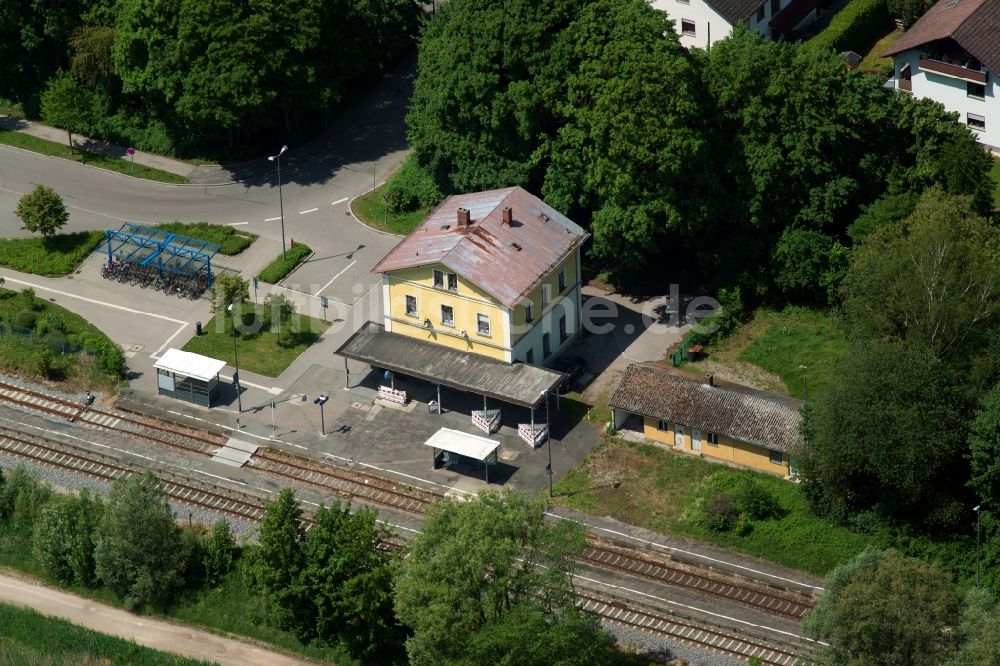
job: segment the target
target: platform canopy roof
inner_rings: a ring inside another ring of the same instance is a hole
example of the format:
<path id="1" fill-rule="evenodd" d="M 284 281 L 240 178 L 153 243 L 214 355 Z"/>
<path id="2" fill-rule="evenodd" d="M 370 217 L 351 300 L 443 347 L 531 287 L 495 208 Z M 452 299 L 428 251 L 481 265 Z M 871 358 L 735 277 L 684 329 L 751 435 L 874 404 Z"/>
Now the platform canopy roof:
<path id="1" fill-rule="evenodd" d="M 154 367 L 159 370 L 163 370 L 206 382 L 214 378 L 226 366 L 226 362 L 209 357 L 176 349 L 170 347 L 161 357 Z"/>
<path id="2" fill-rule="evenodd" d="M 485 460 L 499 448 L 499 442 L 484 437 L 447 428 L 441 428 L 425 442 L 425 445 L 481 461 Z"/>
<path id="3" fill-rule="evenodd" d="M 337 350 L 336 354 L 395 372 L 462 391 L 485 396 L 532 409 L 543 401 L 543 393 L 551 391 L 563 380 L 565 374 L 550 369 L 522 363 L 510 364 L 473 353 L 450 349 L 437 344 L 385 331 L 384 326 L 368 321 Z"/>

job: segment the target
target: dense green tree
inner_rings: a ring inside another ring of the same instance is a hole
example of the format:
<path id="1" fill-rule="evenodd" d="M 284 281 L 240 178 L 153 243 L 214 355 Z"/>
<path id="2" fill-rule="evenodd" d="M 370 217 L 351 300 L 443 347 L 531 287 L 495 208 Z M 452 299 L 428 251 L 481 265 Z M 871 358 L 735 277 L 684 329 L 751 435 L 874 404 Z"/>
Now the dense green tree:
<path id="1" fill-rule="evenodd" d="M 67 130 L 68 144 L 71 154 L 73 151 L 73 132 L 84 126 L 92 118 L 96 99 L 92 91 L 82 86 L 70 72 L 60 71 L 50 79 L 45 90 L 41 96 L 41 116 L 44 122 Z"/>
<path id="2" fill-rule="evenodd" d="M 544 504 L 510 492 L 484 492 L 466 502 L 442 501 L 431 507 L 421 532 L 412 542 L 409 556 L 404 561 L 394 584 L 397 618 L 414 631 L 406 646 L 412 664 L 431 664 L 466 658 L 467 643 L 455 640 L 456 636 L 469 637 L 525 602 L 536 604 L 546 613 L 557 615 L 573 612 L 572 574 L 575 569 L 574 557 L 585 546 L 583 528 L 569 521 L 547 522 Z M 499 647 L 496 639 L 484 637 L 483 648 L 492 652 Z M 516 645 L 508 645 L 509 653 L 517 653 Z M 530 612 L 524 620 L 533 621 Z M 577 646 L 586 651 L 590 646 Z"/>
<path id="3" fill-rule="evenodd" d="M 95 568 L 94 553 L 97 528 L 103 514 L 103 504 L 99 497 L 93 498 L 85 488 L 78 496 L 56 496 L 44 505 L 35 523 L 33 531 L 33 547 L 36 557 L 46 571 L 62 583 L 92 587 L 95 581 Z"/>
<path id="4" fill-rule="evenodd" d="M 97 531 L 97 540 L 94 558 L 96 574 L 109 588 L 125 600 L 128 606 L 135 608 L 147 605 L 162 607 L 168 604 L 185 584 L 182 573 L 187 565 L 187 554 L 183 551 L 179 532 L 160 482 L 149 472 L 116 480 L 112 486 L 104 513 Z"/>
<path id="5" fill-rule="evenodd" d="M 212 312 L 225 312 L 231 304 L 237 306 L 249 299 L 249 283 L 247 279 L 237 274 L 225 274 L 215 276 L 212 287 Z"/>
<path id="6" fill-rule="evenodd" d="M 0 485 L 0 519 L 7 520 L 23 524 L 31 524 L 35 522 L 52 495 L 52 488 L 40 479 L 37 473 L 19 464 L 10 472 Z"/>
<path id="7" fill-rule="evenodd" d="M 74 30 L 68 42 L 72 51 L 70 63 L 70 72 L 76 80 L 89 85 L 92 90 L 103 90 L 110 93 L 120 82 L 115 71 L 112 53 L 115 36 L 115 31 L 113 27 L 85 25 Z"/>
<path id="8" fill-rule="evenodd" d="M 279 626 L 288 628 L 307 625 L 309 615 L 307 603 L 301 597 L 295 585 L 304 565 L 304 546 L 305 532 L 301 521 L 302 511 L 292 489 L 284 488 L 275 501 L 266 504 L 266 511 L 260 526 L 259 545 L 251 551 L 250 575 L 257 589 L 267 598 L 274 618 Z"/>
<path id="9" fill-rule="evenodd" d="M 69 221 L 69 213 L 61 197 L 52 188 L 39 184 L 30 192 L 22 196 L 19 201 L 15 212 L 22 221 L 22 229 L 35 233 L 40 233 L 47 239 L 53 236 Z"/>
<path id="10" fill-rule="evenodd" d="M 962 606 L 961 595 L 948 576 L 934 566 L 904 556 L 893 550 L 880 551 L 869 547 L 853 560 L 837 567 L 827 577 L 824 583 L 825 593 L 803 623 L 808 633 L 831 644 L 819 654 L 820 662 L 839 665 L 931 666 L 954 654 L 958 641 L 954 626 Z"/>
<path id="11" fill-rule="evenodd" d="M 289 609 L 289 613 L 296 612 L 303 622 L 294 629 L 304 641 L 319 639 L 331 645 L 344 643 L 356 657 L 386 656 L 402 643 L 401 631 L 393 613 L 392 584 L 394 558 L 386 549 L 389 530 L 377 522 L 377 511 L 366 506 L 351 514 L 349 503 L 336 503 L 329 508 L 320 507 L 314 517 L 316 524 L 306 535 L 303 552 L 304 565 L 294 585 L 297 591 L 294 596 L 305 608 Z"/>
<path id="12" fill-rule="evenodd" d="M 942 359 L 965 359 L 983 349 L 990 333 L 1000 324 L 1000 230 L 975 214 L 970 198 L 950 196 L 938 189 L 932 189 L 923 195 L 910 217 L 901 222 L 884 226 L 866 237 L 857 250 L 846 280 L 848 295 L 845 304 L 848 313 L 857 326 L 869 334 L 925 347 L 936 357 Z"/>
<path id="13" fill-rule="evenodd" d="M 984 397 L 980 407 L 971 425 L 969 437 L 969 447 L 971 454 L 971 477 L 970 484 L 988 510 L 1000 513 L 1000 383 L 991 392 Z"/>
<path id="14" fill-rule="evenodd" d="M 204 540 L 202 546 L 202 563 L 206 582 L 210 585 L 218 584 L 225 575 L 233 568 L 237 554 L 236 545 L 228 522 L 224 519 L 215 523 L 211 531 Z"/>
<path id="15" fill-rule="evenodd" d="M 878 229 L 889 224 L 901 221 L 911 215 L 920 197 L 920 192 L 905 191 L 897 194 L 886 194 L 870 204 L 864 206 L 861 214 L 848 228 L 847 232 L 853 243 L 858 244 L 869 235 Z"/>
<path id="16" fill-rule="evenodd" d="M 554 47 L 549 70 L 564 73 L 550 89 L 559 129 L 541 151 L 549 161 L 542 190 L 545 200 L 584 224 L 592 222 L 594 252 L 604 265 L 615 266 L 618 273 L 641 273 L 680 237 L 700 230 L 710 198 L 708 142 L 704 139 L 706 110 L 700 76 L 688 51 L 681 46 L 668 16 L 641 0 L 598 0 L 586 3 L 571 24 L 561 32 Z"/>
<path id="17" fill-rule="evenodd" d="M 959 627 L 961 646 L 956 654 L 946 662 L 946 666 L 1000 666 L 1000 652 L 997 648 L 1000 643 L 1000 610 L 991 592 L 978 588 L 971 588 L 965 592 L 965 602 Z"/>
<path id="18" fill-rule="evenodd" d="M 803 433 L 805 442 L 795 459 L 807 495 L 818 509 L 844 521 L 860 511 L 873 510 L 890 519 L 910 521 L 931 529 L 952 526 L 966 515 L 964 484 L 968 476 L 965 439 L 967 407 L 956 386 L 950 369 L 924 349 L 898 342 L 871 341 L 854 343 L 840 358 L 837 380 L 824 398 L 815 403 Z"/>
<path id="19" fill-rule="evenodd" d="M 534 156 L 544 137 L 551 135 L 555 128 L 552 107 L 555 102 L 547 94 L 567 71 L 548 71 L 551 46 L 588 0 L 504 0 L 496 3 L 483 0 L 457 0 L 442 3 L 422 34 L 419 55 L 419 70 L 407 118 L 408 138 L 420 165 L 427 169 L 445 194 L 520 185 L 537 192 L 543 176 Z"/>

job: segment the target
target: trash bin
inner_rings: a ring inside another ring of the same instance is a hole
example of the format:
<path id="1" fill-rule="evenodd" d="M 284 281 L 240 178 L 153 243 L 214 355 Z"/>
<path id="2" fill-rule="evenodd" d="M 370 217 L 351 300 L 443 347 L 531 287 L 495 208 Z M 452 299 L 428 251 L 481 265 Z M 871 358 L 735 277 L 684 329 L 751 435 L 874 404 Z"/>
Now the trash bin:
<path id="1" fill-rule="evenodd" d="M 430 414 L 440 414 L 440 407 L 436 400 L 431 400 L 428 404 L 428 410 Z"/>
<path id="2" fill-rule="evenodd" d="M 202 322 L 200 321 L 196 321 L 196 336 L 201 336 L 202 334 Z"/>
<path id="3" fill-rule="evenodd" d="M 699 344 L 694 344 L 689 347 L 686 353 L 687 359 L 690 362 L 697 361 L 700 357 L 703 351 L 703 346 Z"/>

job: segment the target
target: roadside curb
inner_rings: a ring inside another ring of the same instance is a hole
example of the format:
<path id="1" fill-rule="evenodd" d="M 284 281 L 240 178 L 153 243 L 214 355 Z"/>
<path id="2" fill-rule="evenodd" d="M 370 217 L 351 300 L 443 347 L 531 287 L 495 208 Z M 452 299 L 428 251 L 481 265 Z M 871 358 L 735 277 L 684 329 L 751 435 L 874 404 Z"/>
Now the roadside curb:
<path id="1" fill-rule="evenodd" d="M 405 235 L 386 231 L 378 229 L 362 221 L 353 211 L 353 206 L 356 199 L 372 192 L 389 181 L 386 180 L 372 188 L 352 197 L 348 203 L 348 212 L 355 222 L 369 230 L 382 235 L 403 239 Z"/>
<path id="2" fill-rule="evenodd" d="M 132 180 L 165 186 L 176 187 L 205 187 L 205 185 L 200 185 L 192 183 L 170 183 L 133 176 L 98 166 L 45 154 L 19 147 L 5 144 L 0 144 L 1 147 L 18 151 L 42 158 L 46 158 L 97 170 Z"/>

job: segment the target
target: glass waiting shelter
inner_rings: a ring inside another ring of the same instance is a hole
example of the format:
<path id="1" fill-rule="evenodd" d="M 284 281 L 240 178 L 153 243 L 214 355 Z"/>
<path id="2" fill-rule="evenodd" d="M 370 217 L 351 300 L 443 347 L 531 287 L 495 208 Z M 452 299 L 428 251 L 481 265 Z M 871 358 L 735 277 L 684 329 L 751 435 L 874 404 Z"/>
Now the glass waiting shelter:
<path id="1" fill-rule="evenodd" d="M 424 443 L 432 449 L 432 465 L 434 470 L 442 467 L 465 466 L 473 469 L 481 468 L 484 472 L 487 485 L 491 469 L 496 473 L 498 461 L 497 456 L 497 450 L 499 442 L 483 437 L 447 428 L 441 428 Z"/>
<path id="2" fill-rule="evenodd" d="M 221 392 L 219 373 L 226 365 L 224 361 L 201 355 L 170 348 L 164 353 L 156 364 L 158 393 L 167 396 L 207 407 L 211 407 L 218 399 Z"/>

